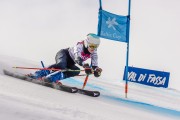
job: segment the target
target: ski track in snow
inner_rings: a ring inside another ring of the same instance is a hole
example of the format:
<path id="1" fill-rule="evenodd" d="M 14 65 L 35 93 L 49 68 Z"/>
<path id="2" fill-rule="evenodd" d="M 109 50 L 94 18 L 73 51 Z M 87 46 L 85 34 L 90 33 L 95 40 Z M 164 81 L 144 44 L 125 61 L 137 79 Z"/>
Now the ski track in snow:
<path id="1" fill-rule="evenodd" d="M 147 109 L 157 112 L 165 114 L 172 114 L 172 115 L 180 117 L 180 109 L 176 108 L 179 110 L 176 110 L 172 108 L 173 109 L 169 108 L 166 108 L 162 106 L 158 106 L 148 103 L 137 101 L 130 99 L 128 99 L 116 96 L 112 96 L 112 94 L 111 95 L 109 94 L 110 95 L 103 94 L 105 95 L 100 95 L 103 97 L 107 99 L 113 100 L 118 102 L 122 102 L 127 104 L 131 104 L 131 105 L 145 109 Z M 108 91 L 108 90 L 104 88 L 93 84 L 90 84 L 86 86 L 88 87 L 99 90 L 99 91 L 103 92 L 105 91 L 106 93 L 113 93 L 113 91 Z M 67 80 L 67 81 L 73 85 L 74 84 L 78 85 L 82 85 L 83 83 L 83 81 L 81 82 L 76 79 L 71 78 Z M 171 101 L 173 101 L 172 98 Z M 175 95 L 174 97 L 176 97 Z M 168 98 L 168 95 L 167 96 Z"/>
<path id="2" fill-rule="evenodd" d="M 19 70 L 15 70 L 11 68 L 13 64 L 21 65 L 26 66 L 37 65 L 32 62 L 30 62 L 15 58 L 11 58 L 15 61 L 13 63 L 8 61 L 7 56 L 3 56 L 0 62 L 1 67 L 0 70 L 0 107 L 4 109 L 0 109 L 0 119 L 26 120 L 24 119 L 31 120 L 77 120 L 104 120 L 117 119 L 122 118 L 122 120 L 140 120 L 138 119 L 147 120 L 155 119 L 172 120 L 180 120 L 180 92 L 176 90 L 170 89 L 155 88 L 132 83 L 129 83 L 129 87 L 128 98 L 124 98 L 124 82 L 119 82 L 109 83 L 100 78 L 97 79 L 91 76 L 90 76 L 87 84 L 86 89 L 97 90 L 101 92 L 100 97 L 96 98 L 91 97 L 82 95 L 77 93 L 76 94 L 72 94 L 56 90 L 24 81 L 18 80 L 18 79 L 3 75 L 2 70 L 3 68 L 12 70 L 18 72 L 22 72 L 27 73 L 32 71 Z M 76 77 L 74 78 L 69 78 L 62 81 L 64 85 L 65 84 L 72 85 L 78 87 L 82 87 L 84 77 Z"/>

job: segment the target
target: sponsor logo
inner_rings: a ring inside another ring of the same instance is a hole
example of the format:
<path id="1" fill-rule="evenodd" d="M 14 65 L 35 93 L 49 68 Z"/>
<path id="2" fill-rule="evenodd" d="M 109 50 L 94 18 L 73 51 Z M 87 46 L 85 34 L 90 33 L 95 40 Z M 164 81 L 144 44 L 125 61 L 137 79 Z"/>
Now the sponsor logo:
<path id="1" fill-rule="evenodd" d="M 167 88 L 168 86 L 169 79 L 170 73 L 168 72 L 159 71 L 146 69 L 132 67 L 128 67 L 128 81 L 134 82 L 147 85 L 152 86 L 159 87 L 163 87 Z M 123 79 L 125 80 L 125 72 L 124 70 L 124 75 Z"/>

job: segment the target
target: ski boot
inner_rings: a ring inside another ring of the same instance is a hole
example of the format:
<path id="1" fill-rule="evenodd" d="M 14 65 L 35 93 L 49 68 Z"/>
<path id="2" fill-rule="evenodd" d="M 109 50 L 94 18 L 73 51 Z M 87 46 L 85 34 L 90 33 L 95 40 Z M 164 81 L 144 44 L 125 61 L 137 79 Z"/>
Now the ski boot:
<path id="1" fill-rule="evenodd" d="M 51 76 L 46 77 L 45 80 L 51 82 L 56 82 L 60 80 L 64 79 L 64 74 L 61 72 L 58 73 L 50 75 L 52 74 L 49 75 Z"/>
<path id="2" fill-rule="evenodd" d="M 33 74 L 31 73 L 27 75 L 29 77 L 35 79 L 41 79 L 47 75 L 51 73 L 50 72 L 49 70 L 41 70 L 37 71 Z"/>

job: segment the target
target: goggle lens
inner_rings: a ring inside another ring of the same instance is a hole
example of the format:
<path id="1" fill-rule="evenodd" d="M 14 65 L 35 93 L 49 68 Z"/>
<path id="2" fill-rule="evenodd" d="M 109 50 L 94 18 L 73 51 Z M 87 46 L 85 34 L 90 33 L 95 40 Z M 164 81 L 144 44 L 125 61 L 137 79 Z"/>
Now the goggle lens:
<path id="1" fill-rule="evenodd" d="M 98 46 L 94 44 L 90 44 L 89 47 L 92 49 L 96 49 Z"/>

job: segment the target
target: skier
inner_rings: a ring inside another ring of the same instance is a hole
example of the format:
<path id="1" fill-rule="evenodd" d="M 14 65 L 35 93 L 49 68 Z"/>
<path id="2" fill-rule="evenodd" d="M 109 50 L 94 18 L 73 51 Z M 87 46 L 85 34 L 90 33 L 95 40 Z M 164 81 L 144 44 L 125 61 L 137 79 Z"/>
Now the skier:
<path id="1" fill-rule="evenodd" d="M 62 49 L 58 52 L 57 53 L 55 59 L 56 63 L 49 66 L 48 68 L 52 68 L 66 70 L 65 72 L 60 72 L 56 74 L 50 76 L 48 79 L 49 82 L 54 82 L 70 77 L 72 77 L 80 74 L 80 69 L 76 64 L 85 68 L 85 73 L 88 75 L 93 73 L 95 77 L 99 77 L 101 74 L 102 70 L 99 66 L 98 68 L 98 61 L 97 48 L 99 47 L 100 43 L 100 39 L 96 34 L 90 33 L 89 33 L 86 38 L 86 39 L 77 43 L 74 47 L 70 47 L 65 49 Z M 38 70 L 40 71 L 36 71 L 33 77 L 34 78 L 38 79 L 46 76 L 55 71 L 45 70 Z M 91 63 L 92 67 L 90 67 L 88 63 L 86 63 L 84 62 L 88 59 L 91 58 Z M 73 71 L 68 71 L 68 68 L 69 69 Z"/>

